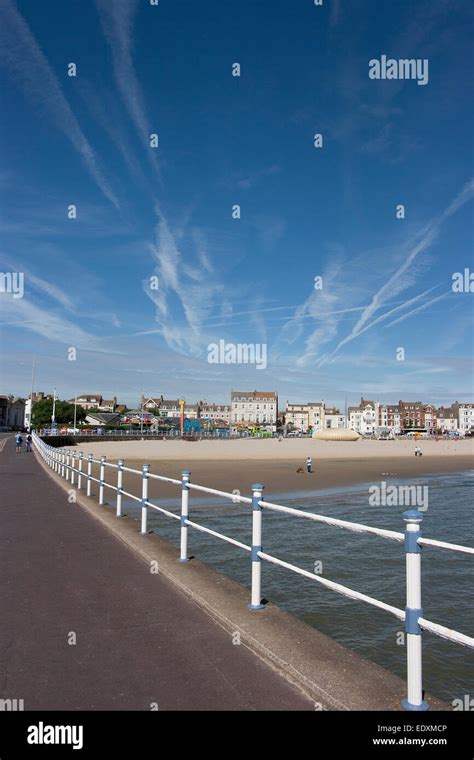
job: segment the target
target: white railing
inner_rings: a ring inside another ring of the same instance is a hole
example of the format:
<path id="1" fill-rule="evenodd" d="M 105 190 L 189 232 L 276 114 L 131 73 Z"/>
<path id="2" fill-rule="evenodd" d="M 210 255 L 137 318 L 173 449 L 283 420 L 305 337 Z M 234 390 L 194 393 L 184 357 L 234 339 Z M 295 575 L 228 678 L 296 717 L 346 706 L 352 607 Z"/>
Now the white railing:
<path id="1" fill-rule="evenodd" d="M 263 484 L 252 485 L 252 498 L 191 483 L 189 471 L 183 469 L 180 480 L 150 473 L 148 464 L 144 464 L 141 471 L 124 466 L 124 461 L 120 460 L 115 464 L 107 462 L 104 455 L 98 461 L 89 453 L 85 472 L 83 452 L 55 448 L 47 444 L 37 435 L 33 434 L 34 445 L 45 462 L 59 475 L 75 485 L 77 475 L 77 490 L 83 490 L 83 480 L 86 479 L 86 496 L 92 496 L 92 483 L 98 483 L 99 505 L 105 505 L 104 495 L 107 488 L 117 493 L 116 516 L 122 516 L 122 496 L 141 503 L 140 533 L 144 535 L 148 532 L 148 509 L 152 509 L 180 523 L 180 563 L 188 562 L 188 531 L 190 527 L 231 544 L 249 553 L 251 561 L 251 599 L 248 607 L 252 610 L 263 610 L 261 587 L 261 564 L 263 560 L 291 571 L 348 598 L 366 603 L 390 613 L 405 623 L 407 650 L 407 697 L 401 703 L 406 710 L 427 710 L 429 705 L 423 700 L 422 677 L 422 629 L 466 647 L 474 648 L 474 638 L 425 619 L 421 605 L 421 546 L 427 546 L 474 555 L 474 548 L 420 537 L 423 514 L 417 510 L 404 511 L 405 533 L 378 528 L 325 516 L 268 502 L 263 500 Z M 406 559 L 406 606 L 403 610 L 291 564 L 262 551 L 262 519 L 263 509 L 321 523 L 358 533 L 372 534 L 388 540 L 404 542 Z M 250 546 L 195 522 L 189 519 L 189 493 L 191 489 L 252 506 L 252 542 Z M 181 486 L 181 515 L 176 514 L 147 500 L 149 478 Z M 124 471 L 142 476 L 142 492 L 140 497 L 123 490 L 123 475 Z M 116 484 L 107 483 L 105 479 L 106 467 L 117 472 Z M 92 477 L 93 464 L 99 465 L 99 478 Z"/>

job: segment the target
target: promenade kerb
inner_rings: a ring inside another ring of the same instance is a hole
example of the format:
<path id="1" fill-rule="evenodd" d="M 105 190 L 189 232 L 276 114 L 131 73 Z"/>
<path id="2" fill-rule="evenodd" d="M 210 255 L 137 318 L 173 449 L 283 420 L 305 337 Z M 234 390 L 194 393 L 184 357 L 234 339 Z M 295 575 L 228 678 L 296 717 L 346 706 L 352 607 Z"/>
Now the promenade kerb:
<path id="1" fill-rule="evenodd" d="M 180 523 L 181 531 L 180 562 L 187 561 L 187 528 L 191 527 L 231 544 L 249 553 L 252 567 L 252 588 L 249 610 L 263 610 L 261 591 L 261 560 L 267 561 L 316 582 L 341 595 L 385 610 L 404 622 L 407 639 L 407 695 L 402 704 L 405 710 L 416 711 L 428 710 L 428 705 L 423 699 L 422 672 L 422 631 L 426 630 L 440 637 L 470 648 L 474 648 L 474 638 L 425 619 L 421 605 L 421 546 L 427 546 L 474 555 L 474 548 L 421 537 L 422 512 L 410 510 L 403 514 L 406 525 L 404 533 L 377 528 L 267 502 L 262 498 L 263 484 L 254 484 L 251 498 L 191 483 L 189 470 L 183 470 L 181 480 L 160 476 L 149 472 L 149 465 L 143 465 L 142 471 L 125 467 L 122 460 L 117 464 L 107 463 L 104 455 L 99 461 L 88 455 L 87 496 L 92 496 L 91 487 L 93 481 L 99 485 L 99 504 L 104 504 L 104 489 L 108 488 L 117 493 L 118 497 L 125 496 L 140 503 L 142 507 L 141 534 L 147 534 L 147 509 L 151 508 Z M 357 533 L 367 533 L 405 544 L 406 566 L 406 609 L 402 610 L 265 553 L 262 549 L 262 516 L 265 509 L 288 514 L 293 517 L 304 518 Z M 233 501 L 252 505 L 252 547 L 225 535 L 198 524 L 189 519 L 189 489 L 219 496 Z M 181 516 L 148 501 L 148 481 L 149 477 L 176 485 L 182 489 L 182 503 Z M 75 457 L 70 464 L 70 451 L 49 446 L 34 433 L 33 437 L 34 445 L 48 466 L 68 480 L 73 470 Z M 143 477 L 141 497 L 124 491 L 122 487 L 123 470 Z M 117 470 L 117 485 L 105 482 L 105 467 Z M 92 463 L 100 465 L 100 477 L 95 479 L 92 475 Z M 121 513 L 121 498 L 117 500 L 117 516 Z M 79 458 L 80 462 L 83 455 L 81 451 Z"/>

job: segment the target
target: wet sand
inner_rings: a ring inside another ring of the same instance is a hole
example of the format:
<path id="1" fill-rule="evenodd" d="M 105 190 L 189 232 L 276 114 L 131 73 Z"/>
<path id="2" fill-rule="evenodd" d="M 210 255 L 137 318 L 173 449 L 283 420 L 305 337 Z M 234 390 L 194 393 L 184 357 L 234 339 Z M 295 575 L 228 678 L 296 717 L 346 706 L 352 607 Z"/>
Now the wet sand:
<path id="1" fill-rule="evenodd" d="M 313 454 L 313 474 L 306 473 L 305 459 L 236 459 L 232 462 L 228 459 L 214 460 L 184 458 L 179 460 L 147 457 L 132 459 L 133 443 L 127 442 L 129 456 L 125 461 L 125 466 L 140 470 L 144 461 L 150 464 L 150 472 L 180 480 L 182 469 L 191 470 L 191 481 L 198 484 L 230 492 L 237 488 L 243 495 L 250 495 L 252 483 L 263 483 L 266 497 L 296 492 L 306 492 L 335 487 L 340 487 L 398 479 L 410 479 L 427 475 L 473 470 L 473 458 L 468 452 L 454 455 L 441 455 L 431 454 L 416 458 L 413 454 L 395 457 L 391 456 L 330 458 L 317 457 Z M 180 490 L 178 486 L 150 479 L 150 498 L 180 496 Z M 124 489 L 139 496 L 141 487 L 141 478 L 131 473 L 124 473 Z M 116 471 L 106 467 L 106 481 L 116 483 Z M 103 445 L 95 444 L 102 453 L 106 453 L 109 445 L 105 441 Z M 109 455 L 107 461 L 116 463 L 116 457 Z M 304 468 L 304 473 L 297 473 L 298 468 Z M 98 466 L 94 468 L 97 477 Z M 94 459 L 99 454 L 94 451 Z"/>
<path id="2" fill-rule="evenodd" d="M 389 441 L 327 442 L 310 439 L 239 439 L 235 440 L 207 440 L 192 442 L 179 440 L 105 441 L 79 444 L 75 451 L 83 450 L 85 458 L 91 452 L 96 460 L 105 455 L 109 463 L 116 463 L 117 459 L 123 458 L 127 467 L 141 470 L 143 462 L 151 464 L 150 472 L 181 480 L 181 470 L 190 470 L 193 483 L 230 492 L 237 488 L 243 495 L 250 495 L 252 483 L 262 483 L 265 487 L 265 496 L 340 487 L 421 476 L 466 471 L 474 468 L 474 441 L 470 439 L 450 441 L 425 441 L 401 440 Z M 150 498 L 161 496 L 165 498 L 179 495 L 179 487 L 150 479 Z M 140 477 L 130 473 L 124 473 L 124 489 L 138 496 L 141 491 Z M 106 481 L 116 484 L 116 470 L 106 467 Z M 314 473 L 306 473 L 306 458 L 312 455 Z M 423 452 L 423 457 L 414 456 L 417 443 Z M 304 473 L 297 473 L 298 468 L 303 468 Z M 93 475 L 98 476 L 97 464 Z"/>
<path id="3" fill-rule="evenodd" d="M 112 460 L 119 458 L 138 460 L 143 462 L 176 460 L 182 463 L 183 467 L 189 467 L 195 460 L 235 462 L 239 460 L 296 460 L 304 464 L 307 456 L 312 456 L 315 462 L 322 459 L 339 460 L 395 459 L 404 458 L 419 460 L 414 455 L 415 447 L 419 445 L 423 453 L 422 462 L 434 456 L 448 458 L 469 455 L 474 458 L 474 439 L 430 440 L 403 439 L 390 441 L 360 440 L 355 442 L 333 441 L 322 441 L 310 438 L 269 439 L 244 438 L 227 440 L 219 439 L 188 441 L 179 439 L 163 440 L 139 440 L 99 441 L 95 439 L 90 443 L 86 442 L 79 445 L 85 452 L 93 452 L 95 459 L 105 454 Z"/>

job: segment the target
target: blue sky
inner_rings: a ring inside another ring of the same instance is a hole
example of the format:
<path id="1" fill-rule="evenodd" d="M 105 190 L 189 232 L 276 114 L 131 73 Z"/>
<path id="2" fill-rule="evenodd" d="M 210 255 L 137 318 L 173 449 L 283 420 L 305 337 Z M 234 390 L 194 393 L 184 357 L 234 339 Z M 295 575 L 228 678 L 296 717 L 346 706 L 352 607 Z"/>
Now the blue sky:
<path id="1" fill-rule="evenodd" d="M 281 400 L 321 400 L 342 405 L 364 396 L 394 402 L 402 398 L 435 401 L 472 400 L 473 294 L 452 292 L 452 273 L 474 268 L 472 214 L 474 197 L 472 75 L 472 3 L 443 0 L 354 3 L 342 0 L 291 0 L 162 1 L 152 7 L 148 0 L 3 0 L 0 9 L 1 134 L 0 271 L 25 273 L 24 297 L 1 292 L 2 392 L 29 393 L 32 355 L 37 354 L 36 388 L 71 398 L 75 393 L 98 392 L 136 405 L 140 393 L 227 402 L 231 388 L 277 390 Z M 429 82 L 423 87 L 413 80 L 371 80 L 368 60 L 382 56 L 429 60 Z M 218 342 L 267 344 L 267 366 L 208 364 L 208 344 Z M 159 148 L 150 148 L 149 134 L 159 135 Z M 323 148 L 314 148 L 314 133 L 323 135 Z M 77 219 L 67 219 L 68 205 L 77 207 Z M 405 219 L 396 218 L 397 204 L 405 205 Z M 232 64 L 239 62 L 242 76 L 232 77 Z M 241 206 L 241 219 L 231 217 L 234 204 Z M 77 65 L 77 76 L 67 76 L 70 62 Z M 322 276 L 322 289 L 314 290 L 314 277 Z M 149 288 L 152 276 L 158 277 L 158 291 Z M 397 360 L 397 348 L 405 349 L 405 361 Z"/>

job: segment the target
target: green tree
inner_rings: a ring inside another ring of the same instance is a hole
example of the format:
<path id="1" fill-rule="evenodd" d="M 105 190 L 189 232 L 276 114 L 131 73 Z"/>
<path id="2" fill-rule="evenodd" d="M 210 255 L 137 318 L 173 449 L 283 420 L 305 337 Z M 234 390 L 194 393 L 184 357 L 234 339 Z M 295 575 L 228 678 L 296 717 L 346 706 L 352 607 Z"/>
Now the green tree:
<path id="1" fill-rule="evenodd" d="M 43 427 L 47 427 L 51 422 L 53 407 L 53 399 L 44 399 L 33 405 L 32 421 L 33 427 L 38 428 Z M 55 407 L 55 419 L 58 425 L 66 424 L 71 425 L 74 420 L 74 405 L 65 401 L 61 401 L 57 400 Z M 78 423 L 85 419 L 87 412 L 81 407 L 77 405 L 76 412 L 76 420 Z"/>

